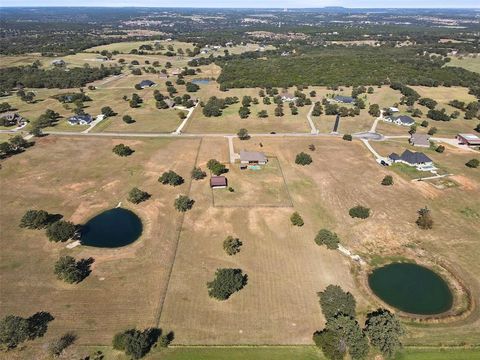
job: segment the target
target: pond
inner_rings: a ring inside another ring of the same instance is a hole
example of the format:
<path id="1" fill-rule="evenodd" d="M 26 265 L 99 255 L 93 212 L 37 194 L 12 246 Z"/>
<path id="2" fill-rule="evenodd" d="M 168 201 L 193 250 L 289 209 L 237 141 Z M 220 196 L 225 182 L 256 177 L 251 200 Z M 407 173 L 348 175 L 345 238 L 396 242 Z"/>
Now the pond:
<path id="1" fill-rule="evenodd" d="M 192 80 L 192 83 L 199 85 L 204 85 L 209 83 L 211 81 L 208 79 L 196 79 Z"/>
<path id="2" fill-rule="evenodd" d="M 450 309 L 453 302 L 453 297 L 447 283 L 436 273 L 422 266 L 410 263 L 393 263 L 374 270 L 369 276 L 368 281 L 370 287 L 376 295 L 388 304 L 402 311 L 414 314 L 427 315 L 439 314 Z"/>
<path id="3" fill-rule="evenodd" d="M 132 211 L 118 207 L 113 209 L 107 210 L 99 214 L 91 219 L 82 227 L 80 240 L 82 244 L 95 247 L 108 248 L 121 247 L 132 243 L 140 237 L 143 227 L 140 218 Z"/>

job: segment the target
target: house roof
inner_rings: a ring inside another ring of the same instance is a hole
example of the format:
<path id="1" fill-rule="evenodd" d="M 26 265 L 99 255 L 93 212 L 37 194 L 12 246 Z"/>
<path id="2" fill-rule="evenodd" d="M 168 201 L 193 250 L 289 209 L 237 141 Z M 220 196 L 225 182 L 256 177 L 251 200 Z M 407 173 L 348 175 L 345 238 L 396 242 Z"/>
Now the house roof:
<path id="1" fill-rule="evenodd" d="M 240 159 L 241 161 L 258 162 L 266 162 L 267 160 L 267 158 L 264 153 L 260 152 L 254 152 L 244 151 L 240 151 Z"/>
<path id="2" fill-rule="evenodd" d="M 87 114 L 82 114 L 80 115 L 75 115 L 69 118 L 68 121 L 73 122 L 78 122 L 83 121 L 87 122 L 87 123 L 92 121 L 93 120 L 91 115 Z"/>
<path id="3" fill-rule="evenodd" d="M 423 153 L 419 152 L 411 152 L 411 151 L 407 149 L 402 154 L 400 158 L 404 161 L 411 164 L 417 164 L 421 163 L 432 162 L 432 160 L 427 156 Z"/>
<path id="4" fill-rule="evenodd" d="M 355 100 L 351 97 L 345 96 L 340 95 L 338 95 L 334 97 L 334 100 L 345 103 L 351 103 Z"/>
<path id="5" fill-rule="evenodd" d="M 400 157 L 397 153 L 393 153 L 388 156 L 390 159 L 395 161 L 400 159 Z"/>
<path id="6" fill-rule="evenodd" d="M 410 142 L 414 145 L 421 145 L 428 146 L 430 145 L 429 138 L 430 140 L 430 136 L 426 134 L 419 134 L 415 133 L 411 135 Z"/>
<path id="7" fill-rule="evenodd" d="M 138 84 L 142 87 L 147 86 L 151 86 L 155 84 L 153 81 L 149 80 L 143 80 Z"/>
<path id="8" fill-rule="evenodd" d="M 171 100 L 173 99 L 166 98 L 165 100 L 164 98 L 165 103 L 170 107 L 173 107 L 175 105 L 175 101 Z"/>
<path id="9" fill-rule="evenodd" d="M 280 94 L 280 95 L 282 98 L 293 99 L 296 97 L 293 94 L 286 92 L 283 93 Z"/>
<path id="10" fill-rule="evenodd" d="M 210 180 L 210 184 L 212 187 L 215 186 L 227 186 L 227 178 L 224 176 L 212 176 Z"/>
<path id="11" fill-rule="evenodd" d="M 399 120 L 401 123 L 406 124 L 413 124 L 415 121 L 409 116 L 405 115 L 401 115 L 397 117 L 392 118 L 394 119 L 392 120 Z"/>

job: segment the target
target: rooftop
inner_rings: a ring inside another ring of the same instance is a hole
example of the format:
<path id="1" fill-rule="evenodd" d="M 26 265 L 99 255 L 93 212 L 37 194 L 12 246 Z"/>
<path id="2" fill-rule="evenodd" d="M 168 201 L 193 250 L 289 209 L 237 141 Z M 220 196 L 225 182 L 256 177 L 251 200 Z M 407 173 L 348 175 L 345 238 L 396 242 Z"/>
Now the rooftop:
<path id="1" fill-rule="evenodd" d="M 258 162 L 266 162 L 267 160 L 267 158 L 264 153 L 260 152 L 254 152 L 244 151 L 240 151 L 240 159 L 241 161 Z"/>

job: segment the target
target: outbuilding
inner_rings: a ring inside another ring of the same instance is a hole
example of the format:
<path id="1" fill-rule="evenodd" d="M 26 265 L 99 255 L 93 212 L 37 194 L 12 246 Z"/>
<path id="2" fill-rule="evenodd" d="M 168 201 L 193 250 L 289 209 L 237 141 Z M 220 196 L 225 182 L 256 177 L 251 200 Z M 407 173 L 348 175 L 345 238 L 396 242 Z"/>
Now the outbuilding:
<path id="1" fill-rule="evenodd" d="M 474 146 L 480 146 L 480 137 L 474 134 L 457 134 L 456 138 L 461 145 Z"/>
<path id="2" fill-rule="evenodd" d="M 430 145 L 430 136 L 426 134 L 421 134 L 415 133 L 413 134 L 412 134 L 409 140 L 410 144 L 414 146 L 423 147 L 429 147 Z"/>
<path id="3" fill-rule="evenodd" d="M 226 177 L 224 176 L 212 176 L 210 180 L 210 186 L 212 189 L 225 188 L 228 186 L 228 181 Z"/>
<path id="4" fill-rule="evenodd" d="M 268 161 L 268 160 L 264 153 L 260 152 L 240 151 L 240 162 L 243 164 L 254 164 L 265 165 Z"/>

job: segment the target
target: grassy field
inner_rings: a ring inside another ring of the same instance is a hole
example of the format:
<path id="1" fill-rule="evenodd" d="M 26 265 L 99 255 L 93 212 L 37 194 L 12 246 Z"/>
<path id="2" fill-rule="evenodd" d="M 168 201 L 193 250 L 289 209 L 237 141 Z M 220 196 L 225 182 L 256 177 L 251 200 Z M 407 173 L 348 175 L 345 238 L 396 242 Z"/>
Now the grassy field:
<path id="1" fill-rule="evenodd" d="M 451 61 L 445 65 L 448 66 L 461 67 L 473 72 L 480 73 L 480 57 L 476 56 L 478 57 L 472 58 L 474 57 L 465 57 L 461 59 L 458 57 L 450 57 Z"/>
<path id="2" fill-rule="evenodd" d="M 100 52 L 106 50 L 110 52 L 117 51 L 120 53 L 129 53 L 131 50 L 136 49 L 138 50 L 141 45 L 150 45 L 154 47 L 155 41 L 150 41 L 140 41 L 124 42 L 114 43 L 106 45 L 102 45 L 86 49 L 85 52 Z M 166 48 L 163 50 L 153 50 L 154 52 L 158 51 L 163 52 L 167 51 L 167 46 L 173 45 L 175 53 L 178 49 L 182 49 L 185 51 L 189 48 L 193 50 L 192 44 L 182 42 L 174 41 L 166 42 L 168 41 L 161 41 L 158 43 Z M 152 51 L 144 51 L 148 53 Z"/>

